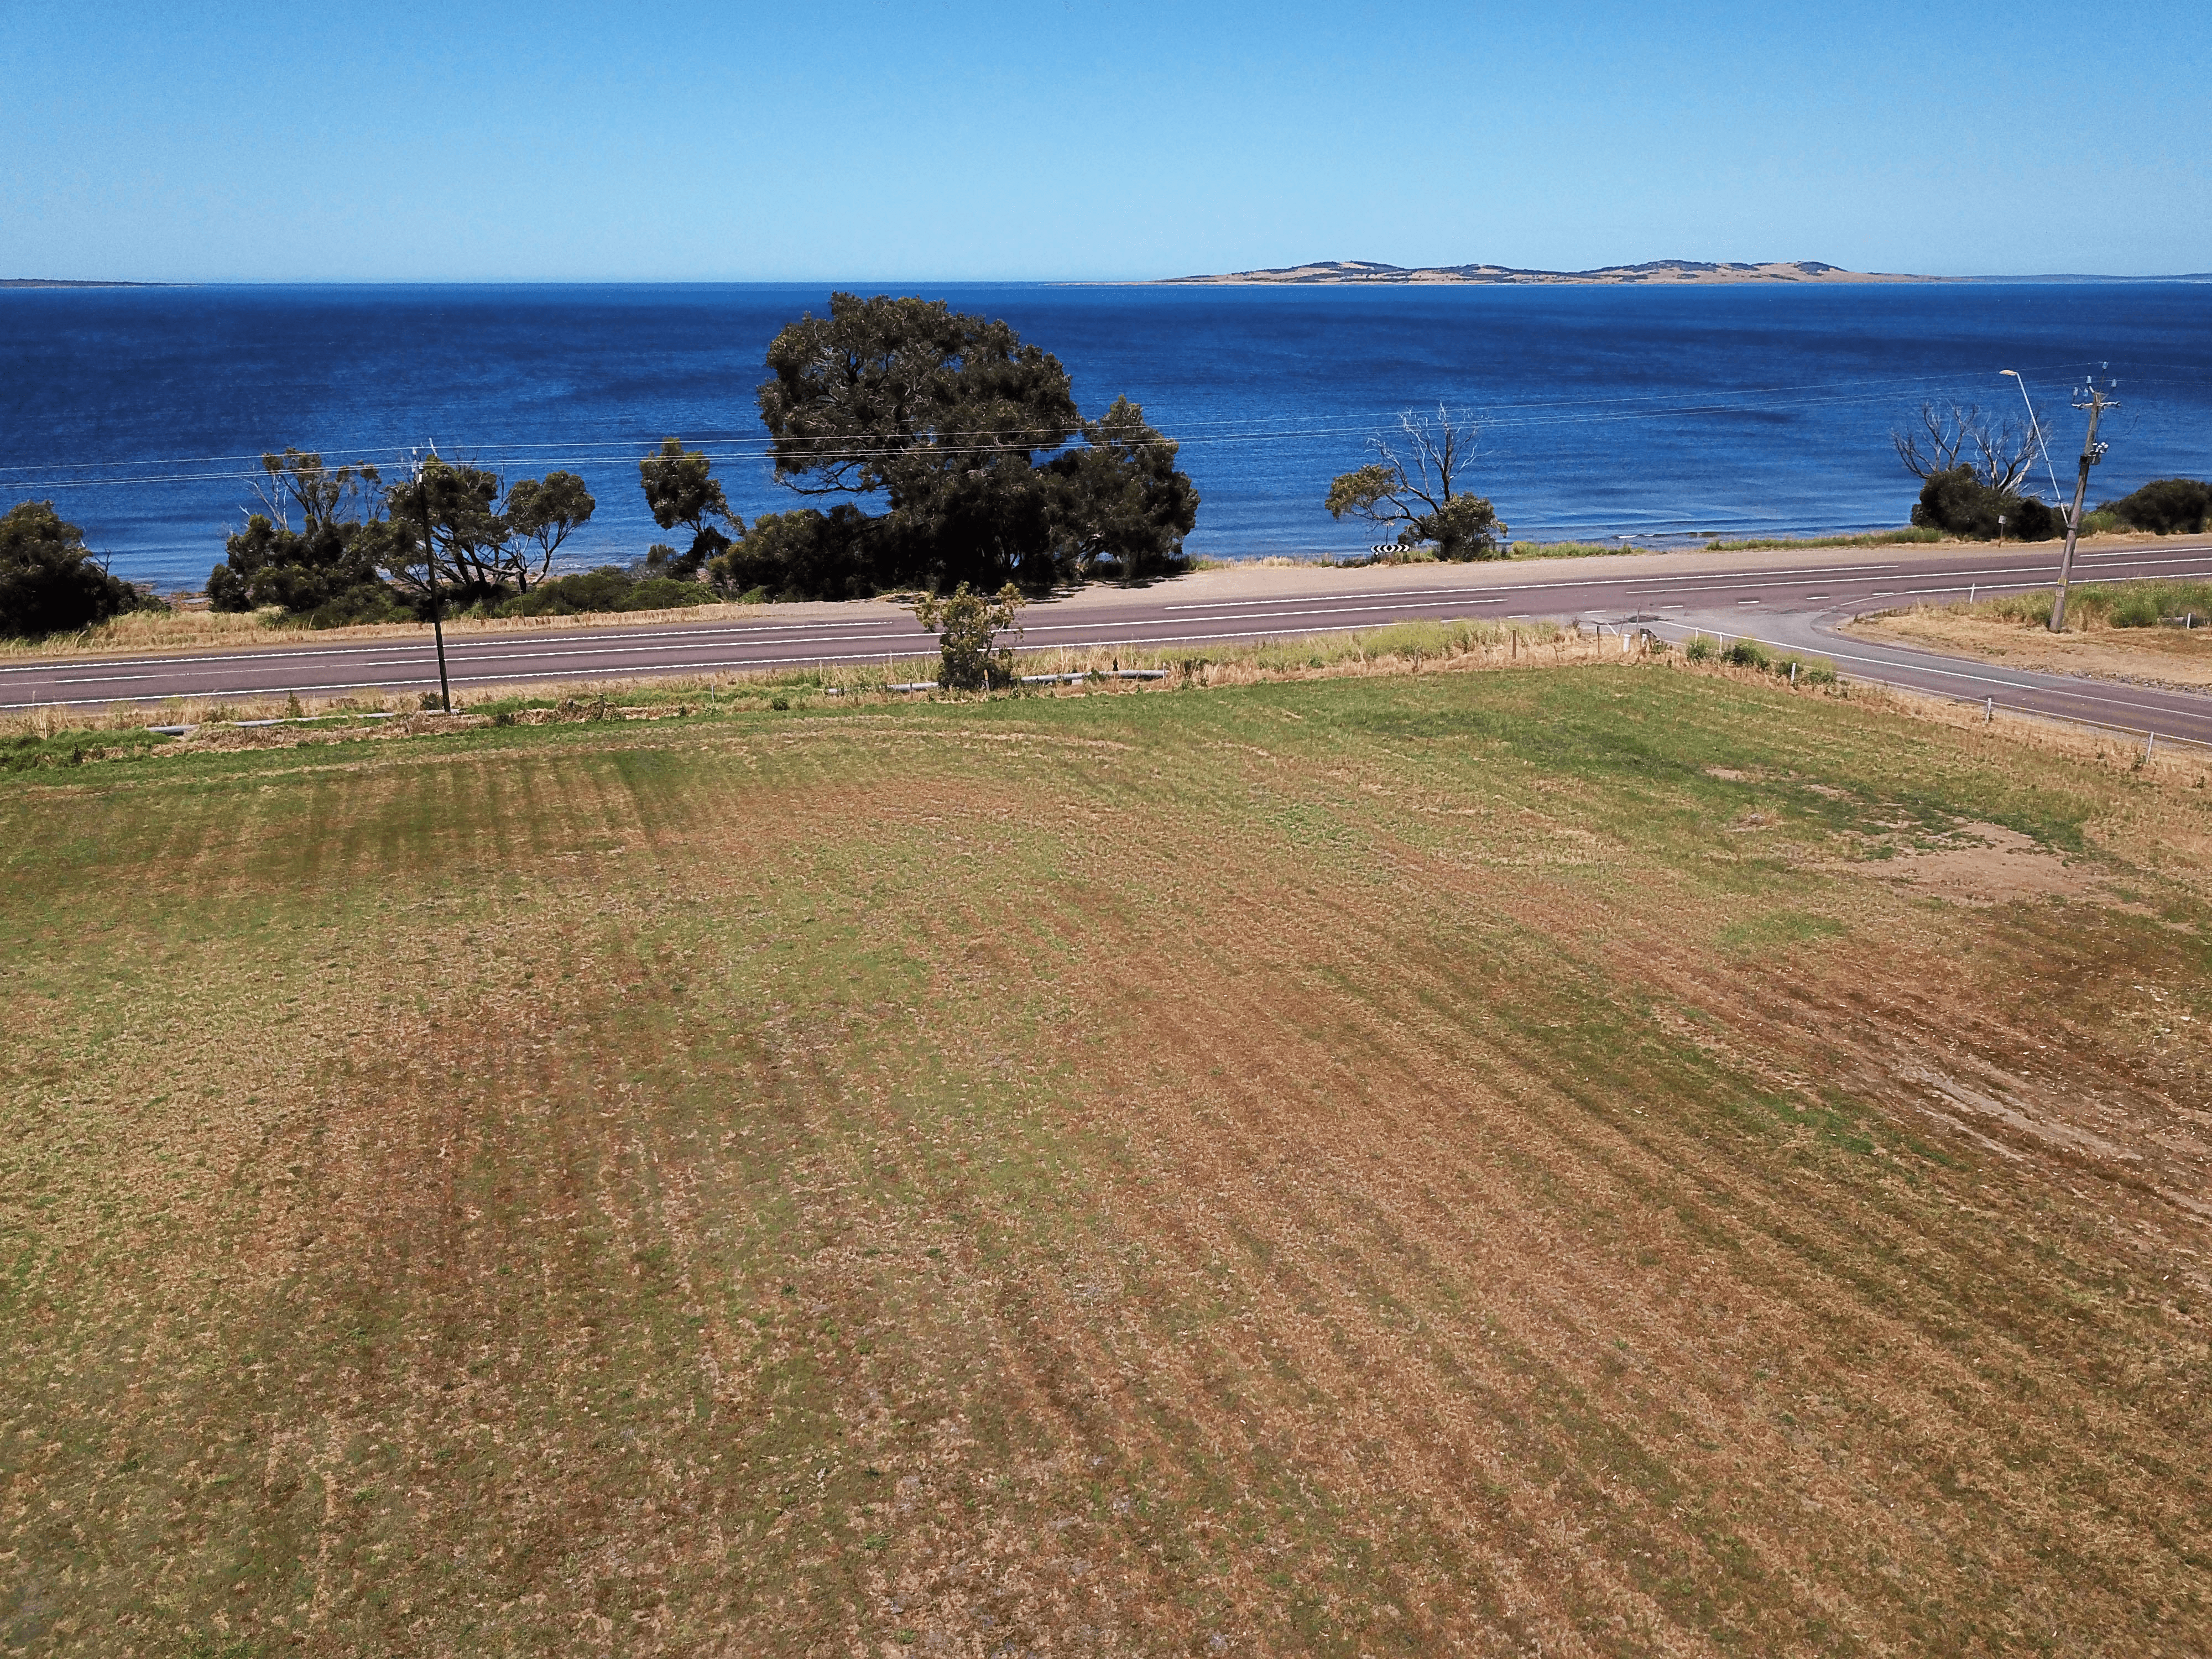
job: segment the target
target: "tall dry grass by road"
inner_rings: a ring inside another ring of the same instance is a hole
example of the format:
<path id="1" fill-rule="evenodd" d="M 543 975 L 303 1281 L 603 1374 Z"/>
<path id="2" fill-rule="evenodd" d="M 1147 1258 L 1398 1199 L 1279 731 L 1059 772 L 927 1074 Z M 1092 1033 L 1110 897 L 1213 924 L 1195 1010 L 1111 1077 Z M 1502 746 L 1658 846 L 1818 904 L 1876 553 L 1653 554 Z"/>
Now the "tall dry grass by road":
<path id="1" fill-rule="evenodd" d="M 2206 1648 L 2206 836 L 2202 792 L 1742 678 L 1601 666 L 1250 684 L 1215 692 L 772 712 L 118 763 L 0 784 L 8 1007 L 0 1053 L 0 1632 L 24 1653 L 2193 1653 Z"/>
<path id="2" fill-rule="evenodd" d="M 1944 605 L 1920 605 L 1863 618 L 1850 630 L 2017 667 L 2190 689 L 2212 687 L 2212 583 L 2185 581 L 2087 584 L 2071 592 L 2066 630 L 2055 635 L 2047 629 L 2054 597 L 2049 589 Z"/>
<path id="3" fill-rule="evenodd" d="M 182 608 L 167 611 L 133 611 L 77 632 L 28 639 L 0 637 L 0 657 L 60 656 L 262 647 L 286 644 L 334 644 L 368 639 L 428 640 L 428 629 L 420 623 L 378 623 L 319 629 L 273 611 L 240 613 Z M 527 634 L 575 629 L 759 620 L 768 614 L 767 606 L 732 602 L 665 610 L 507 617 L 455 617 L 445 623 L 448 635 Z"/>

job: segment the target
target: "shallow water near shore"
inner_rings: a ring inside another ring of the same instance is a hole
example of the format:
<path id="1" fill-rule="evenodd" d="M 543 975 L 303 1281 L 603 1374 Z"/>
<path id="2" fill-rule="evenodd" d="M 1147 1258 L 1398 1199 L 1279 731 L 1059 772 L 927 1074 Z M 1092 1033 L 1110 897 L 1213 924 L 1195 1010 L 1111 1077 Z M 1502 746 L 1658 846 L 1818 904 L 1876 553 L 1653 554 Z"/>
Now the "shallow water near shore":
<path id="1" fill-rule="evenodd" d="M 1006 319 L 1067 365 L 1087 413 L 1126 392 L 1182 446 L 1182 462 L 1205 499 L 1191 550 L 1218 558 L 1358 552 L 1375 536 L 1365 526 L 1332 522 L 1320 503 L 1330 477 L 1362 463 L 1364 441 L 1407 408 L 1464 407 L 1485 425 L 1473 481 L 1520 538 L 1656 541 L 1867 529 L 1903 523 L 1916 493 L 1887 437 L 1929 398 L 2016 410 L 2019 395 L 1998 369 L 2022 370 L 2047 421 L 2059 478 L 2068 485 L 2081 428 L 2068 397 L 2085 372 L 2118 377 L 2121 407 L 2100 433 L 2112 446 L 2091 498 L 2118 496 L 2152 477 L 2212 472 L 2212 285 L 2126 283 L 1698 288 L 1201 289 L 853 283 L 854 291 L 920 293 Z M 198 586 L 251 501 L 256 454 L 289 444 L 391 466 L 423 444 L 523 477 L 561 466 L 583 474 L 601 505 L 568 550 L 576 564 L 632 558 L 658 538 L 637 489 L 636 457 L 671 433 L 714 453 L 733 507 L 748 517 L 797 503 L 771 481 L 753 398 L 767 343 L 786 321 L 826 307 L 831 284 L 635 286 L 228 287 L 0 292 L 0 503 L 50 496 L 122 575 L 175 588 Z"/>

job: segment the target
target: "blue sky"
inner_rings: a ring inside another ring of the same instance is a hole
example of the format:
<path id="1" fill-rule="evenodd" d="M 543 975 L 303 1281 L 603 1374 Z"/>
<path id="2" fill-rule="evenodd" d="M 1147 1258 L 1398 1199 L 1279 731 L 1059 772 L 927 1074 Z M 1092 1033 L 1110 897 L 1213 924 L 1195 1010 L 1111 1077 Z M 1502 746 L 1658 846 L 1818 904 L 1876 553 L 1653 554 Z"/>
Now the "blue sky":
<path id="1" fill-rule="evenodd" d="M 0 275 L 188 280 L 713 280 L 1130 278 L 1334 258 L 1575 268 L 1655 258 L 1823 259 L 1855 267 L 1948 274 L 2212 270 L 2212 6 L 2193 3 L 1719 4 L 1100 4 L 1072 0 L 837 5 L 477 3 L 141 5 L 0 2 Z"/>

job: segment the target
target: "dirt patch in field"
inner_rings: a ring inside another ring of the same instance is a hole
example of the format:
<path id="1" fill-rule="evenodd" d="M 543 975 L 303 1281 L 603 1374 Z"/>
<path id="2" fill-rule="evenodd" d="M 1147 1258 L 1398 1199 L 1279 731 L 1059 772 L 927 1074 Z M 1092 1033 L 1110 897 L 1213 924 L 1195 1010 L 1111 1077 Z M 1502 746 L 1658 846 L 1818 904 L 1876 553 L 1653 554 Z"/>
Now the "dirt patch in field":
<path id="1" fill-rule="evenodd" d="M 431 710 L 373 720 L 282 720 L 264 725 L 212 721 L 199 725 L 174 741 L 150 752 L 160 755 L 287 749 L 309 745 L 471 732 L 498 725 L 535 726 L 606 721 L 631 722 L 684 719 L 694 711 L 688 704 L 619 705 L 605 699 L 565 699 L 553 708 L 522 709 L 501 717 L 459 710 L 450 714 Z"/>
<path id="2" fill-rule="evenodd" d="M 1980 905 L 2055 896 L 2092 897 L 2106 891 L 2100 877 L 2080 862 L 2070 864 L 2054 850 L 2017 831 L 1987 823 L 1964 822 L 1936 845 L 1906 847 L 1885 858 L 1838 867 L 1874 878 L 1900 883 L 1948 898 Z"/>
<path id="3" fill-rule="evenodd" d="M 1881 881 L 1968 906 L 1988 907 L 2016 902 L 2062 899 L 2086 902 L 2125 914 L 2156 918 L 2158 911 L 2115 888 L 2111 871 L 2093 858 L 2067 858 L 2033 837 L 2002 825 L 1963 820 L 1942 835 L 1881 848 L 1887 855 L 1849 860 L 1806 860 L 1799 867 Z M 2167 921 L 2161 924 L 2183 932 L 2196 932 L 2193 924 Z M 1747 820 L 1728 827 L 1738 831 L 1763 826 Z"/>

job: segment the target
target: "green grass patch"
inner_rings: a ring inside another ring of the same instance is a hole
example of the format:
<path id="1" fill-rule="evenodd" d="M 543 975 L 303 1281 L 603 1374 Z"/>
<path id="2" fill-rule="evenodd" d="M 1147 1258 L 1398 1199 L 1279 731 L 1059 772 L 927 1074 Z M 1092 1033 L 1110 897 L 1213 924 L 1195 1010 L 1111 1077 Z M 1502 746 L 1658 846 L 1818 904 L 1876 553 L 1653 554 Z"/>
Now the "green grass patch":
<path id="1" fill-rule="evenodd" d="M 2099 628 L 2148 628 L 2187 617 L 2198 628 L 2212 627 L 2212 581 L 2157 580 L 2137 582 L 2091 583 L 2072 586 L 2068 598 L 2067 631 L 2081 631 Z M 2047 629 L 2056 596 L 2047 588 L 1944 607 L 1955 612 Z"/>
<path id="2" fill-rule="evenodd" d="M 25 732 L 0 737 L 0 772 L 14 773 L 80 766 L 88 762 L 143 757 L 170 741 L 167 738 L 138 727 L 111 729 L 71 727 L 45 736 Z"/>
<path id="3" fill-rule="evenodd" d="M 1730 921 L 1719 931 L 1718 941 L 1723 950 L 1737 954 L 1758 954 L 1838 937 L 1846 933 L 1845 924 L 1828 916 L 1790 909 L 1777 909 Z"/>
<path id="4" fill-rule="evenodd" d="M 1707 543 L 1705 550 L 1717 552 L 1803 550 L 1829 548 L 1876 547 L 1940 543 L 1944 538 L 1942 530 L 1909 526 L 1893 530 L 1820 537 L 1717 539 Z"/>
<path id="5" fill-rule="evenodd" d="M 1512 559 L 1578 558 L 1643 552 L 1650 550 L 1627 543 L 1617 542 L 1599 543 L 1571 541 L 1542 543 L 1517 541 L 1511 544 L 1508 556 Z"/>

